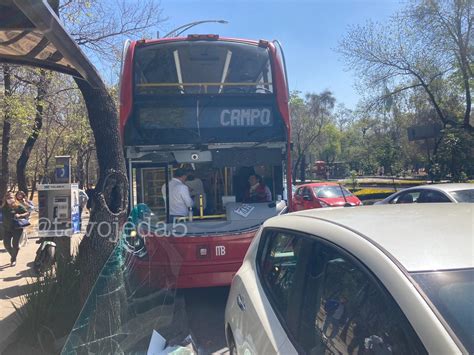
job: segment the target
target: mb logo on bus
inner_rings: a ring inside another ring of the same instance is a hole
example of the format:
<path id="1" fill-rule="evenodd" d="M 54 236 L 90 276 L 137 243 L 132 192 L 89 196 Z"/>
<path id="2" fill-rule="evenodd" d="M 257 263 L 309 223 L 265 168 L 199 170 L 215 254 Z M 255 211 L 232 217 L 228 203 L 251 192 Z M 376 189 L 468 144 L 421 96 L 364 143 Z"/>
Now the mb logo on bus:
<path id="1" fill-rule="evenodd" d="M 226 250 L 225 246 L 221 246 L 223 245 L 219 246 L 216 246 L 216 256 L 225 256 L 226 252 Z"/>
<path id="2" fill-rule="evenodd" d="M 256 108 L 252 109 L 225 109 L 221 111 L 220 118 L 220 122 L 221 126 L 228 127 L 250 127 L 271 126 L 272 122 L 271 117 L 271 113 L 270 109 L 264 108 L 262 109 Z"/>

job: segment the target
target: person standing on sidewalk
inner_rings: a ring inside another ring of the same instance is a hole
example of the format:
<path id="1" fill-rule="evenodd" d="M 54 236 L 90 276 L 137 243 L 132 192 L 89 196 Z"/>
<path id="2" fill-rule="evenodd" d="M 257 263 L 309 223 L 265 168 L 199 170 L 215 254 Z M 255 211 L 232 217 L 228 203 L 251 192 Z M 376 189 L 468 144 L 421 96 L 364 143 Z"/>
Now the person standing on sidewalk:
<path id="1" fill-rule="evenodd" d="M 84 209 L 85 208 L 86 208 L 89 198 L 85 190 L 79 189 L 79 222 L 81 230 L 82 228 L 82 213 Z"/>
<path id="2" fill-rule="evenodd" d="M 23 231 L 22 228 L 17 225 L 16 220 L 29 217 L 29 213 L 25 207 L 15 199 L 14 193 L 8 192 L 5 196 L 2 208 L 4 232 L 4 237 L 3 241 L 5 249 L 7 250 L 11 257 L 10 261 L 12 267 L 16 265 L 16 260 L 19 249 L 19 242 Z"/>

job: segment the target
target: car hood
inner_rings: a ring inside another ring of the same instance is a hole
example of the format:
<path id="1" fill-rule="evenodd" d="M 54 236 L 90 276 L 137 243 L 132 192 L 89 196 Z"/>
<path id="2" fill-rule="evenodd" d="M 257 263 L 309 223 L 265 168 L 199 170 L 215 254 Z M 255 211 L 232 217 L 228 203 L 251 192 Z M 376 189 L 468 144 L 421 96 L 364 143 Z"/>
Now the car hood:
<path id="1" fill-rule="evenodd" d="M 317 198 L 320 200 L 332 206 L 344 206 L 346 202 L 343 197 L 339 198 Z M 346 197 L 348 203 L 355 205 L 356 205 L 360 204 L 360 200 L 355 196 L 350 196 Z"/>

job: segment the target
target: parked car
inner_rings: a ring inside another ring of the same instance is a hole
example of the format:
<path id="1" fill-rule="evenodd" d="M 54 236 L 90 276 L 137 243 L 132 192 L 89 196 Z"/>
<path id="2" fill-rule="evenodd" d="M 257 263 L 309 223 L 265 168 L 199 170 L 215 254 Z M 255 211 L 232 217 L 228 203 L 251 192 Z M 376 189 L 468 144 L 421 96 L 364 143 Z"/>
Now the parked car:
<path id="1" fill-rule="evenodd" d="M 225 333 L 232 354 L 427 354 L 465 354 L 474 352 L 474 272 L 473 227 L 474 204 L 413 204 L 392 206 L 369 206 L 355 209 L 341 208 L 307 210 L 272 218 L 266 221 L 252 243 L 242 265 L 232 282 L 225 313 Z"/>
<path id="2" fill-rule="evenodd" d="M 424 185 L 408 188 L 393 194 L 383 200 L 376 203 L 377 204 L 390 204 L 413 203 L 465 203 L 463 202 L 474 203 L 474 184 L 464 183 L 448 183 L 446 184 L 440 184 Z"/>
<path id="3" fill-rule="evenodd" d="M 327 207 L 354 206 L 362 205 L 362 202 L 348 190 L 338 183 L 326 182 L 321 183 L 312 183 L 299 185 L 294 194 L 293 203 L 295 212 L 296 211 L 317 208 Z"/>

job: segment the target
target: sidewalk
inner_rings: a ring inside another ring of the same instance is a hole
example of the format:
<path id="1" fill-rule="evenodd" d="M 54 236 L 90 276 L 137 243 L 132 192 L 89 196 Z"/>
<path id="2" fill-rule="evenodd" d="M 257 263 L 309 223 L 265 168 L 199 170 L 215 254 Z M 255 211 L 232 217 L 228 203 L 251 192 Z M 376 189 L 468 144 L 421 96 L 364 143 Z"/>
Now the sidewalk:
<path id="1" fill-rule="evenodd" d="M 0 244 L 0 351 L 2 351 L 4 346 L 4 341 L 12 334 L 19 324 L 19 319 L 15 313 L 14 304 L 18 307 L 21 306 L 20 296 L 24 294 L 26 285 L 28 281 L 34 274 L 32 267 L 38 245 L 34 242 L 38 239 L 29 239 L 27 245 L 21 248 L 17 258 L 17 263 L 15 267 L 10 267 L 10 257 L 3 246 L 3 240 Z"/>
<path id="2" fill-rule="evenodd" d="M 37 219 L 37 215 L 32 217 L 32 226 L 27 229 L 29 238 L 27 244 L 20 249 L 17 259 L 17 263 L 15 267 L 10 267 L 10 257 L 3 245 L 3 241 L 0 241 L 0 355 L 7 344 L 5 342 L 11 334 L 15 331 L 19 324 L 19 319 L 15 312 L 14 305 L 21 308 L 21 297 L 25 292 L 27 283 L 34 281 L 35 274 L 32 268 L 38 246 L 35 242 L 38 240 L 36 231 Z M 73 236 L 71 243 L 71 249 L 76 251 L 83 234 Z M 83 231 L 85 234 L 85 227 L 87 226 L 89 215 L 83 212 Z"/>

